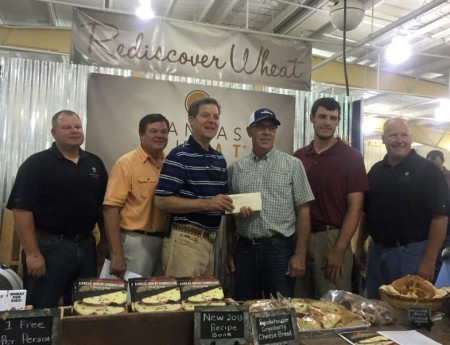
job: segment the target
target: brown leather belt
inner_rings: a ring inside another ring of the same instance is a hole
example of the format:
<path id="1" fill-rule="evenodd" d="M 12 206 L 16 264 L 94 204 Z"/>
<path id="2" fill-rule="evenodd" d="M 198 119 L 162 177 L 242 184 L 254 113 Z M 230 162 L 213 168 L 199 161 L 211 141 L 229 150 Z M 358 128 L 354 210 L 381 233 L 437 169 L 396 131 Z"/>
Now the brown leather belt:
<path id="1" fill-rule="evenodd" d="M 185 224 L 173 223 L 172 228 L 175 230 L 186 233 L 194 235 L 198 237 L 203 238 L 208 240 L 212 243 L 214 243 L 217 238 L 218 232 L 219 231 L 211 230 L 205 230 L 193 225 L 187 224 Z"/>
<path id="2" fill-rule="evenodd" d="M 129 232 L 131 232 L 139 234 L 146 236 L 153 237 L 164 237 L 164 233 L 162 232 L 149 232 L 141 230 L 133 230 Z M 126 229 L 125 231 L 127 231 Z"/>
<path id="3" fill-rule="evenodd" d="M 311 228 L 311 232 L 313 233 L 327 231 L 333 230 L 337 230 L 340 228 L 333 225 L 312 225 Z"/>

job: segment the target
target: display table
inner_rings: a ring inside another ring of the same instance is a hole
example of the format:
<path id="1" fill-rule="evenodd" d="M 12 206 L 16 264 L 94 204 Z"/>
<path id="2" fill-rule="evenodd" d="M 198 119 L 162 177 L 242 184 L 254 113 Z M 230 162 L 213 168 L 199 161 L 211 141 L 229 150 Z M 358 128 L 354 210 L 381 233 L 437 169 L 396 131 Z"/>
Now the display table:
<path id="1" fill-rule="evenodd" d="M 60 345 L 146 345 L 150 344 L 161 345 L 194 345 L 194 312 L 182 311 L 174 313 L 156 313 L 140 314 L 134 313 L 109 316 L 64 316 L 61 321 Z M 450 318 L 444 316 L 444 320 L 436 321 L 431 331 L 420 330 L 421 333 L 442 344 L 450 344 Z M 329 334 L 315 337 L 301 338 L 300 344 L 309 345 L 344 345 L 348 343 L 335 334 Z M 408 328 L 398 324 L 382 327 L 371 327 L 370 330 L 404 330 Z"/>
<path id="2" fill-rule="evenodd" d="M 450 344 L 450 318 L 444 316 L 443 320 L 436 321 L 430 332 L 424 329 L 417 330 L 422 334 L 442 344 Z M 347 342 L 337 335 L 326 335 L 328 336 L 323 336 L 306 338 L 302 338 L 300 344 L 305 345 L 348 345 Z M 377 327 L 370 327 L 369 330 L 379 331 L 382 330 L 386 331 L 405 330 L 409 330 L 407 323 L 404 325 L 394 324 L 389 326 Z"/>

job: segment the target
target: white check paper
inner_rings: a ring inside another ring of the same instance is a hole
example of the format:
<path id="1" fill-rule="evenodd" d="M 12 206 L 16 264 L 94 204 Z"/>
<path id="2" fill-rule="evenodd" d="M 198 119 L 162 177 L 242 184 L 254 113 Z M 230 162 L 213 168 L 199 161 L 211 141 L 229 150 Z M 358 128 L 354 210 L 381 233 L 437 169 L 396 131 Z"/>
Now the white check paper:
<path id="1" fill-rule="evenodd" d="M 260 191 L 255 193 L 249 193 L 235 194 L 229 195 L 233 201 L 234 208 L 233 212 L 227 212 L 229 211 L 224 212 L 227 214 L 234 213 L 239 213 L 241 207 L 249 207 L 254 211 L 261 211 L 262 209 L 262 202 L 261 195 Z"/>

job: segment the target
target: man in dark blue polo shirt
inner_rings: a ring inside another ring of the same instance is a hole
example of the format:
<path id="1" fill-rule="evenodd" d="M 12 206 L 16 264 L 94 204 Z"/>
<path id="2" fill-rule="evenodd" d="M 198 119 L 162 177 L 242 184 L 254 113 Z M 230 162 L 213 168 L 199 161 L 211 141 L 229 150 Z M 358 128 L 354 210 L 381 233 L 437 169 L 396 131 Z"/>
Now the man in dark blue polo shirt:
<path id="1" fill-rule="evenodd" d="M 420 156 L 411 148 L 412 140 L 411 128 L 403 118 L 393 118 L 385 122 L 382 137 L 387 153 L 383 160 L 375 164 L 368 173 L 369 190 L 365 195 L 364 205 L 365 219 L 362 223 L 357 244 L 357 255 L 360 266 L 365 261 L 364 246 L 368 234 L 373 238 L 369 246 L 366 263 L 367 293 L 368 298 L 379 298 L 378 288 L 408 274 L 416 274 L 428 280 L 433 281 L 436 259 L 444 239 L 447 225 L 447 208 L 446 187 L 442 174 L 434 167 L 432 162 Z"/>
<path id="2" fill-rule="evenodd" d="M 188 121 L 193 131 L 187 142 L 173 149 L 166 158 L 161 171 L 155 195 L 156 206 L 163 210 L 173 214 L 173 222 L 170 237 L 163 240 L 162 260 L 163 268 L 166 275 L 171 275 L 176 277 L 189 276 L 212 275 L 214 270 L 214 253 L 213 246 L 221 220 L 222 211 L 233 211 L 232 199 L 228 195 L 228 179 L 226 162 L 222 154 L 210 146 L 210 142 L 217 134 L 220 122 L 220 106 L 214 98 L 203 98 L 192 103 L 188 111 Z"/>
<path id="3" fill-rule="evenodd" d="M 23 249 L 22 258 L 24 277 L 24 285 L 27 290 L 27 304 L 31 304 L 36 308 L 56 307 L 62 296 L 64 305 L 71 305 L 71 293 L 74 280 L 79 277 L 96 277 L 96 256 L 95 243 L 92 232 L 99 217 L 107 181 L 107 173 L 104 165 L 100 158 L 81 149 L 81 145 L 84 141 L 84 135 L 80 117 L 75 113 L 65 109 L 53 115 L 51 133 L 55 140 L 51 148 L 32 155 L 20 166 L 7 206 L 13 212 L 16 230 Z"/>

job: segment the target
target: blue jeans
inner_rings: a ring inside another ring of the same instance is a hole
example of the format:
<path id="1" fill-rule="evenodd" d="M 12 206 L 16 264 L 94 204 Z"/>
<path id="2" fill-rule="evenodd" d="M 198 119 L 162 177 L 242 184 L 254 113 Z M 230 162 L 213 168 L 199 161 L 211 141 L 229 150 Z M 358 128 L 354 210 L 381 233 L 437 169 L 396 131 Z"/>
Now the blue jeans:
<path id="1" fill-rule="evenodd" d="M 435 270 L 434 282 L 436 282 L 438 276 L 442 265 L 443 264 L 442 253 L 442 252 L 445 248 L 450 247 L 450 235 L 448 234 L 447 234 L 442 245 L 437 257 L 436 261 Z"/>
<path id="2" fill-rule="evenodd" d="M 384 246 L 371 241 L 369 247 L 367 255 L 366 272 L 366 277 L 367 297 L 370 299 L 380 299 L 378 288 L 382 285 L 386 285 L 390 284 L 395 280 L 409 274 L 416 274 L 417 269 L 422 259 L 425 248 L 426 241 L 410 243 L 404 246 Z"/>
<path id="3" fill-rule="evenodd" d="M 36 308 L 52 308 L 57 307 L 60 299 L 62 296 L 64 305 L 72 305 L 72 290 L 74 281 L 78 278 L 89 278 L 96 277 L 96 253 L 95 242 L 93 236 L 77 242 L 64 239 L 56 235 L 36 233 L 39 248 L 45 260 L 46 268 L 46 272 L 45 276 L 38 278 L 29 276 L 27 272 L 26 259 L 26 255 L 22 251 L 22 257 L 24 281 L 24 287 L 27 291 L 27 304 L 31 304 Z"/>
<path id="4" fill-rule="evenodd" d="M 294 252 L 294 248 L 293 237 L 285 238 L 277 237 L 259 244 L 254 244 L 249 240 L 241 237 L 237 239 L 234 256 L 235 270 L 234 274 L 236 299 L 241 300 L 246 300 L 264 298 L 270 298 L 270 293 L 276 298 L 277 291 L 286 297 L 294 297 L 295 278 L 290 278 L 286 273 L 288 268 L 288 263 Z"/>

